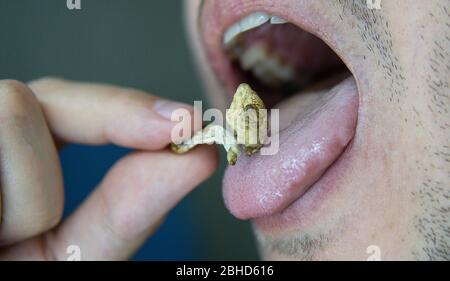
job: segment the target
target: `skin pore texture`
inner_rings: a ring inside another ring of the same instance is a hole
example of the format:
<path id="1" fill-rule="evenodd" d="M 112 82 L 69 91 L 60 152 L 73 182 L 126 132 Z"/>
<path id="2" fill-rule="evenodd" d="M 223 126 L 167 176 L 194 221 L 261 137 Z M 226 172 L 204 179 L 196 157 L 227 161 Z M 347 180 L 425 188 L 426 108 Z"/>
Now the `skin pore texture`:
<path id="1" fill-rule="evenodd" d="M 289 223 L 277 224 L 288 215 L 292 217 L 296 213 L 274 214 L 269 218 L 253 218 L 253 224 L 261 255 L 265 259 L 300 260 L 336 260 L 349 259 L 364 260 L 368 258 L 367 248 L 373 245 L 379 248 L 381 260 L 450 260 L 450 90 L 450 1 L 381 0 L 381 10 L 368 9 L 365 0 L 313 1 L 292 0 L 274 1 L 239 1 L 221 0 L 221 8 L 232 10 L 241 4 L 252 11 L 275 9 L 278 4 L 291 11 L 291 18 L 302 11 L 313 15 L 312 19 L 327 26 L 333 32 L 320 37 L 336 51 L 354 75 L 359 91 L 358 119 L 353 139 L 337 162 L 345 163 L 337 169 L 330 168 L 330 173 L 338 174 L 333 183 L 333 189 L 311 212 L 298 214 L 298 223 L 291 219 Z M 221 109 L 227 104 L 228 96 L 209 61 L 207 54 L 208 39 L 203 38 L 202 17 L 206 18 L 214 1 L 209 0 L 185 2 L 192 48 L 199 65 L 199 69 L 212 102 Z"/>

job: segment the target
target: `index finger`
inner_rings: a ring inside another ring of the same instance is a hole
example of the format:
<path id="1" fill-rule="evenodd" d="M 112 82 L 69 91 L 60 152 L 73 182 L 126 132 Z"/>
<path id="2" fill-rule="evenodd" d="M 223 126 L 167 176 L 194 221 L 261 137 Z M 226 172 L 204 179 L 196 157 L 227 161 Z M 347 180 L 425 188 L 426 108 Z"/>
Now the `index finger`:
<path id="1" fill-rule="evenodd" d="M 66 80 L 51 78 L 43 78 L 29 83 L 29 87 L 33 90 L 43 108 L 49 127 L 56 138 L 65 142 L 73 142 L 87 144 L 103 144 L 110 143 L 131 148 L 155 150 L 163 148 L 171 142 L 170 133 L 175 124 L 170 118 L 173 110 L 181 108 L 186 109 L 186 115 L 183 115 L 183 121 L 192 123 L 193 107 L 184 104 L 168 101 L 138 90 L 107 85 L 105 84 L 72 82 Z M 194 130 L 200 129 L 201 125 L 194 124 Z"/>

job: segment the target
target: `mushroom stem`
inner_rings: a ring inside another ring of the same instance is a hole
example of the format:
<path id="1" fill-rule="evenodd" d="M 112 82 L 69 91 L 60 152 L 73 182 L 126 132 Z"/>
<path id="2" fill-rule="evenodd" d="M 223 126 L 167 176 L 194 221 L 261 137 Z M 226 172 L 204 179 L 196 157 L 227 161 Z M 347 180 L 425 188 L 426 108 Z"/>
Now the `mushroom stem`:
<path id="1" fill-rule="evenodd" d="M 173 142 L 170 146 L 171 150 L 176 153 L 181 154 L 186 152 L 190 150 L 196 146 L 200 144 L 211 144 L 215 143 L 218 144 L 223 145 L 227 153 L 227 160 L 230 165 L 234 165 L 237 159 L 240 154 L 240 150 L 237 141 L 233 135 L 227 130 L 223 127 L 219 125 L 214 124 L 210 124 L 203 129 L 195 133 L 193 137 L 187 140 L 177 144 Z"/>

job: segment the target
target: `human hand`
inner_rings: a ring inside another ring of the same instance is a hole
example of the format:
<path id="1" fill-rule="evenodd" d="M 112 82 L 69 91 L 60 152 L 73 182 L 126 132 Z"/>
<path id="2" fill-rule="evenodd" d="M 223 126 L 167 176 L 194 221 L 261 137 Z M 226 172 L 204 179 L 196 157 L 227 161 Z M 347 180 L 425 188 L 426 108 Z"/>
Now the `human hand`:
<path id="1" fill-rule="evenodd" d="M 171 103 L 137 90 L 98 84 L 72 82 L 58 79 L 45 78 L 26 84 L 12 80 L 0 80 L 0 214 L 2 219 L 0 225 L 0 259 L 53 260 L 63 260 L 67 258 L 66 250 L 69 245 L 80 246 L 82 260 L 117 260 L 128 258 L 158 226 L 167 212 L 181 199 L 197 185 L 211 175 L 216 168 L 218 160 L 215 148 L 211 146 L 199 147 L 186 155 L 176 155 L 165 149 L 171 141 L 170 134 L 175 123 L 170 120 L 171 111 L 178 107 L 185 107 L 192 115 L 193 109 L 185 105 Z M 138 150 L 121 159 L 113 166 L 93 192 L 75 212 L 61 222 L 63 207 L 63 187 L 62 174 L 56 149 L 69 142 L 96 145 L 110 143 Z"/>

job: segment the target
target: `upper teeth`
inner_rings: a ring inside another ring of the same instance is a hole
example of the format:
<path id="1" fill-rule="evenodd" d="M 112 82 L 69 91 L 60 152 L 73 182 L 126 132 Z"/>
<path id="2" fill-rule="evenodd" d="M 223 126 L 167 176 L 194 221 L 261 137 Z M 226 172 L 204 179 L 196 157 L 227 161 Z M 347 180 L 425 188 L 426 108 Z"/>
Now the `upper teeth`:
<path id="1" fill-rule="evenodd" d="M 262 25 L 267 22 L 269 22 L 272 24 L 280 24 L 287 23 L 286 19 L 276 16 L 272 16 L 266 13 L 262 12 L 256 12 L 251 14 L 237 22 L 227 29 L 227 31 L 225 32 L 223 40 L 225 45 L 227 45 L 235 39 L 239 34 Z"/>
<path id="2" fill-rule="evenodd" d="M 282 24 L 287 23 L 287 20 L 284 19 L 280 17 L 276 16 L 272 16 L 270 20 L 270 23 L 273 24 Z"/>

